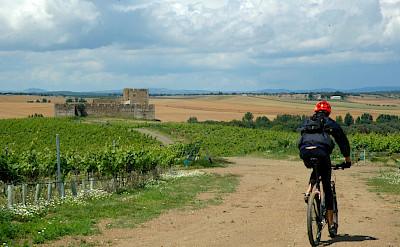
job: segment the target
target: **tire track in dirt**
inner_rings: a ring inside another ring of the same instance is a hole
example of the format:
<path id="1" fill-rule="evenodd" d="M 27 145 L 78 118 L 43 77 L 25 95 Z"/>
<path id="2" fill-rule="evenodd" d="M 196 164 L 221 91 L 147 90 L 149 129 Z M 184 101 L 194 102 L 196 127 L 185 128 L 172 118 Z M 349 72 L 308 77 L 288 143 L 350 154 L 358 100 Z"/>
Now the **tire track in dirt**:
<path id="1" fill-rule="evenodd" d="M 107 229 L 101 224 L 102 235 L 85 237 L 88 243 L 92 241 L 106 245 L 112 241 L 112 246 L 161 246 L 165 247 L 196 246 L 255 246 L 309 246 L 306 230 L 306 205 L 303 200 L 303 193 L 307 184 L 310 172 L 299 162 L 260 159 L 256 158 L 229 158 L 233 163 L 227 168 L 217 168 L 206 171 L 224 174 L 235 174 L 239 176 L 241 181 L 236 193 L 228 195 L 220 206 L 211 206 L 205 209 L 193 211 L 171 211 L 134 229 Z M 399 207 L 400 202 L 393 204 L 368 191 L 369 187 L 361 180 L 353 175 L 361 172 L 379 170 L 377 166 L 369 166 L 365 167 L 356 165 L 346 171 L 335 171 L 337 184 L 339 215 L 339 236 L 333 239 L 328 238 L 328 231 L 324 229 L 321 246 L 400 246 L 400 213 L 394 210 Z M 373 174 L 361 173 L 366 177 Z"/>

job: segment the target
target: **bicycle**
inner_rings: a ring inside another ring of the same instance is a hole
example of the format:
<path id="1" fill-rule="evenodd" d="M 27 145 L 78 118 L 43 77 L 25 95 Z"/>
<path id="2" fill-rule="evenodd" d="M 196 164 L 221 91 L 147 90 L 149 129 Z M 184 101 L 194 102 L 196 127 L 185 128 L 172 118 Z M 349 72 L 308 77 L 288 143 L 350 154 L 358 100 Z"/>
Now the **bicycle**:
<path id="1" fill-rule="evenodd" d="M 320 183 L 320 179 L 317 167 L 319 163 L 318 158 L 313 158 L 309 161 L 312 163 L 313 168 L 316 172 L 316 180 L 315 189 L 310 195 L 308 199 L 307 214 L 307 226 L 309 242 L 313 246 L 319 245 L 323 228 L 327 225 L 329 226 L 327 211 L 325 207 L 325 193 L 321 194 Z M 335 185 L 335 181 L 331 180 L 331 187 L 333 195 L 333 218 L 335 227 L 334 232 L 330 233 L 331 237 L 337 236 L 338 222 L 338 211 L 336 194 Z M 343 164 L 332 166 L 333 170 L 349 168 L 343 166 Z"/>

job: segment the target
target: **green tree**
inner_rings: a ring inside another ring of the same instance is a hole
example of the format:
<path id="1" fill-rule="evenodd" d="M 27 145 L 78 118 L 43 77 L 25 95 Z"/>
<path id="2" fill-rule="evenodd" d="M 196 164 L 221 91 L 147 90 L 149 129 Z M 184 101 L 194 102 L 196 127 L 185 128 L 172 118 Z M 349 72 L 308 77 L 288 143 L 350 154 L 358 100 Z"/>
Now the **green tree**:
<path id="1" fill-rule="evenodd" d="M 351 115 L 350 113 L 347 113 L 344 119 L 344 124 L 347 126 L 353 125 L 354 123 L 354 119 Z"/>
<path id="2" fill-rule="evenodd" d="M 335 120 L 339 125 L 343 125 L 344 124 L 343 119 L 341 115 L 337 116 L 336 115 L 336 120 Z"/>
<path id="3" fill-rule="evenodd" d="M 398 120 L 399 119 L 398 116 L 386 114 L 381 114 L 377 117 L 376 122 L 380 123 L 385 122 L 389 122 L 394 120 Z"/>
<path id="4" fill-rule="evenodd" d="M 314 96 L 312 92 L 309 92 L 308 97 L 309 100 L 314 100 Z"/>
<path id="5" fill-rule="evenodd" d="M 288 123 L 289 122 L 298 122 L 302 120 L 302 117 L 298 115 L 282 114 L 283 115 L 278 114 L 274 120 L 274 122 Z"/>
<path id="6" fill-rule="evenodd" d="M 254 115 L 250 112 L 248 112 L 243 116 L 242 121 L 246 121 L 250 122 L 254 119 Z"/>
<path id="7" fill-rule="evenodd" d="M 360 122 L 361 124 L 366 123 L 371 123 L 373 122 L 373 118 L 371 114 L 367 113 L 363 113 L 360 118 Z"/>
<path id="8" fill-rule="evenodd" d="M 190 117 L 187 121 L 187 123 L 198 123 L 198 121 L 197 117 Z"/>
<path id="9" fill-rule="evenodd" d="M 256 118 L 256 123 L 260 123 L 269 122 L 271 121 L 267 118 L 269 117 L 264 116 L 260 117 L 260 116 Z"/>
<path id="10" fill-rule="evenodd" d="M 87 115 L 86 108 L 85 110 L 85 105 L 83 104 L 78 104 L 76 107 L 76 109 L 78 113 L 79 116 L 86 117 Z"/>

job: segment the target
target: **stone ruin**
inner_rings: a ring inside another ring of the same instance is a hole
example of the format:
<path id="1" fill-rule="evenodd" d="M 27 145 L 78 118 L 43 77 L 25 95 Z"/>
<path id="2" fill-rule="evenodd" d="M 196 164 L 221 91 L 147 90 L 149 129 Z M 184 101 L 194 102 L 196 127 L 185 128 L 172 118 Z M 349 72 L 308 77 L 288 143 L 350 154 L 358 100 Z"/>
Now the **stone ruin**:
<path id="1" fill-rule="evenodd" d="M 122 100 L 98 99 L 94 99 L 92 103 L 69 103 L 55 104 L 54 109 L 55 117 L 70 116 L 130 116 L 141 119 L 155 119 L 155 108 L 154 104 L 149 104 L 149 89 L 137 89 L 125 88 L 123 91 L 123 96 Z"/>

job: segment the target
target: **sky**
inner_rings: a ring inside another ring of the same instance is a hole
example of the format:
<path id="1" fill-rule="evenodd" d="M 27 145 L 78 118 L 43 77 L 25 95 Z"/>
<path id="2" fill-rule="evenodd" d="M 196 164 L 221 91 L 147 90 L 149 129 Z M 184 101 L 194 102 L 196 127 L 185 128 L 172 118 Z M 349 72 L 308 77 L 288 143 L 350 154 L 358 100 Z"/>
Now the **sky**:
<path id="1" fill-rule="evenodd" d="M 202 0 L 0 0 L 0 91 L 38 88 L 50 91 L 86 91 L 119 90 L 125 88 L 160 88 L 193 90 L 237 91 L 269 89 L 309 90 L 322 88 L 349 89 L 382 86 L 400 86 L 400 0 Z"/>

